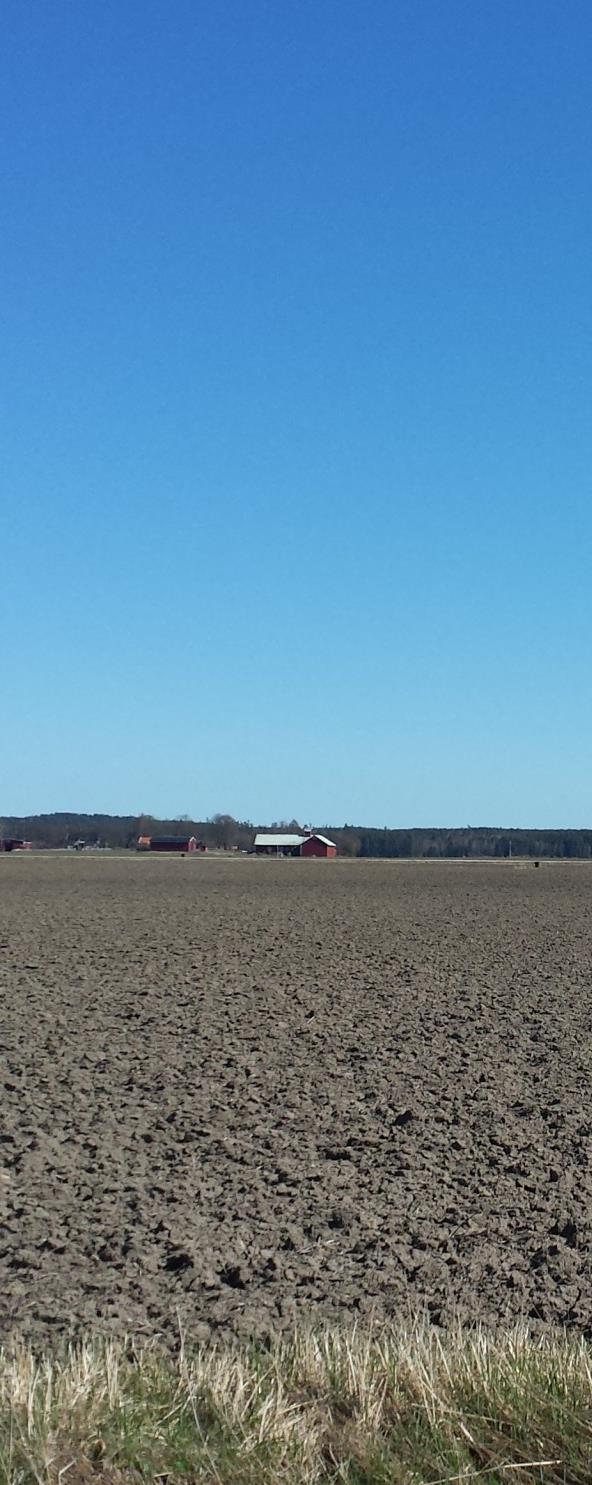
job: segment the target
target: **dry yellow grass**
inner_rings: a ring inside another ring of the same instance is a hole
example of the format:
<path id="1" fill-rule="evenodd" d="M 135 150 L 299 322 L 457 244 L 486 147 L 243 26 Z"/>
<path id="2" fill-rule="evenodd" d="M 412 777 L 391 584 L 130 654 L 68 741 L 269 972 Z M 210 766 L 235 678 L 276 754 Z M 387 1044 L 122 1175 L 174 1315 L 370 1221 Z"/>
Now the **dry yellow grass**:
<path id="1" fill-rule="evenodd" d="M 131 1342 L 92 1340 L 53 1356 L 38 1357 L 20 1346 L 0 1354 L 0 1479 L 3 1485 L 80 1485 L 91 1480 L 111 1485 L 126 1481 L 207 1482 L 212 1485 L 317 1485 L 330 1481 L 350 1485 L 413 1485 L 478 1480 L 484 1485 L 511 1481 L 553 1485 L 589 1485 L 592 1478 L 592 1351 L 584 1340 L 552 1335 L 534 1339 L 521 1329 L 494 1338 L 481 1330 L 440 1333 L 423 1325 L 395 1330 L 303 1333 L 265 1347 L 235 1349 L 220 1343 L 187 1355 L 182 1343 L 175 1359 L 156 1344 L 137 1348 Z"/>

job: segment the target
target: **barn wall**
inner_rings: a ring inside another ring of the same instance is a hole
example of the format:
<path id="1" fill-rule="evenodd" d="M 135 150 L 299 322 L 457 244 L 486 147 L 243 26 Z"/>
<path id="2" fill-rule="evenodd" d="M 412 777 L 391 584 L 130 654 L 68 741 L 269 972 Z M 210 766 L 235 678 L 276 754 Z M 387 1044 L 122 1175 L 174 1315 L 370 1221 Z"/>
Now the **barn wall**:
<path id="1" fill-rule="evenodd" d="M 173 843 L 167 843 L 151 842 L 150 847 L 150 851 L 158 853 L 174 853 L 187 852 L 189 849 L 189 844 L 186 840 Z"/>
<path id="2" fill-rule="evenodd" d="M 322 842 L 310 836 L 303 844 L 300 850 L 301 857 L 312 857 L 333 858 L 337 855 L 335 846 L 328 847 Z"/>

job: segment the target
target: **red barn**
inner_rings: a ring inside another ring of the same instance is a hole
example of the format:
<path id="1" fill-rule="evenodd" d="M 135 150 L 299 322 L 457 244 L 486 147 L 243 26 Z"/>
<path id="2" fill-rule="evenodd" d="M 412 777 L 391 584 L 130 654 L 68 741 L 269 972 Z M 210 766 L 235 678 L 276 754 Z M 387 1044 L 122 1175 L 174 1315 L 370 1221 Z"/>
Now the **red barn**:
<path id="1" fill-rule="evenodd" d="M 304 840 L 300 848 L 300 853 L 301 857 L 320 857 L 330 859 L 336 858 L 337 852 L 337 848 L 335 844 L 327 838 L 319 834 L 311 833 Z"/>
<path id="2" fill-rule="evenodd" d="M 261 832 L 256 834 L 254 844 L 255 854 L 276 856 L 334 858 L 337 854 L 337 846 L 327 838 L 311 830 L 305 834 Z"/>

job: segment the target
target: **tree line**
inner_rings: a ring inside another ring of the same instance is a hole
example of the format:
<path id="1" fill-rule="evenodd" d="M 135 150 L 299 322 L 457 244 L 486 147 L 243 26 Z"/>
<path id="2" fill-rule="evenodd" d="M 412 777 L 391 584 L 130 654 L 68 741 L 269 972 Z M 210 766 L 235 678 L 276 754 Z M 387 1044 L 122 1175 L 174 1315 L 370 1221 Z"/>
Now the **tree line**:
<path id="1" fill-rule="evenodd" d="M 315 827 L 335 841 L 341 856 L 369 858 L 392 858 L 455 859 L 520 857 L 582 859 L 592 859 L 592 830 L 583 829 L 529 830 L 482 827 L 383 829 L 345 824 L 340 827 L 321 825 Z M 300 832 L 303 828 L 297 820 L 271 822 L 270 827 L 237 820 L 229 814 L 216 814 L 202 822 L 184 816 L 173 819 L 158 819 L 148 814 L 121 816 L 59 812 L 25 817 L 4 816 L 0 822 L 0 838 L 23 838 L 42 848 L 65 848 L 82 839 L 87 845 L 133 850 L 140 835 L 193 835 L 212 850 L 248 850 L 252 848 L 255 831 L 269 829 Z"/>

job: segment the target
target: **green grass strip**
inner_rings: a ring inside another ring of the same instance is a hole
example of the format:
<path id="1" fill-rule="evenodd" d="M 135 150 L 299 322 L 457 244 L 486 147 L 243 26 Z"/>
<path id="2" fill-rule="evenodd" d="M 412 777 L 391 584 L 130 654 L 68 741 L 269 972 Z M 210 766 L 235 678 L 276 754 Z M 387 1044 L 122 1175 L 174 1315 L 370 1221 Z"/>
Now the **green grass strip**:
<path id="1" fill-rule="evenodd" d="M 460 1328 L 444 1333 L 420 1325 L 405 1329 L 302 1332 L 264 1348 L 218 1343 L 172 1357 L 158 1346 L 95 1339 L 41 1358 L 21 1344 L 0 1353 L 0 1485 L 130 1485 L 130 1481 L 178 1485 L 363 1485 L 446 1485 L 467 1480 L 489 1485 L 592 1485 L 592 1348 L 583 1339 L 549 1333 L 535 1338 L 520 1330 L 494 1335 Z"/>

